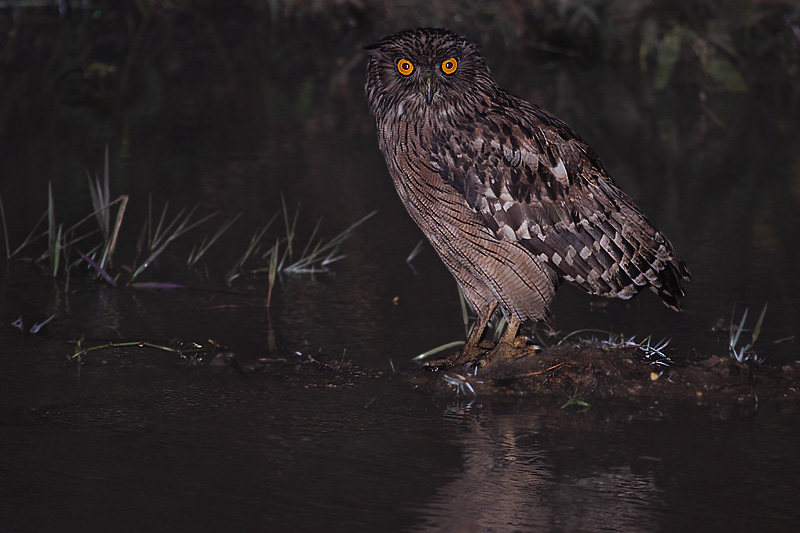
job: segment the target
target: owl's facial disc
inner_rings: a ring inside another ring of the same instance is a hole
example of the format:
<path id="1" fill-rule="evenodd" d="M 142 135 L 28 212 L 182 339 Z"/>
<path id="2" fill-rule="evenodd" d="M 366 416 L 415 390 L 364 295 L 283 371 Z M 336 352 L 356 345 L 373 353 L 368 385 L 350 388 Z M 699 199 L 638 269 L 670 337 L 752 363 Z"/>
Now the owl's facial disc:
<path id="1" fill-rule="evenodd" d="M 414 78 L 414 83 L 420 92 L 425 98 L 428 105 L 432 103 L 434 95 L 438 92 L 439 79 L 436 72 L 424 65 L 419 69 L 415 64 L 404 56 L 396 60 L 396 69 L 402 78 Z M 442 63 L 442 71 L 448 74 L 452 74 L 455 70 L 456 60 L 452 58 Z"/>

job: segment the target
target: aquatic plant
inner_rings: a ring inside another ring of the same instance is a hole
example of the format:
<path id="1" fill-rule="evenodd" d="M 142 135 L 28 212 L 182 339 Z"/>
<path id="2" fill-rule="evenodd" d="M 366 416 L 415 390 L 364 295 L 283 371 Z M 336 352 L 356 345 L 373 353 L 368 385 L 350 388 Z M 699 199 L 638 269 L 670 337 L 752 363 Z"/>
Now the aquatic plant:
<path id="1" fill-rule="evenodd" d="M 6 261 L 21 257 L 22 251 L 35 250 L 34 245 L 42 239 L 46 241 L 46 247 L 27 259 L 35 263 L 48 263 L 47 272 L 55 279 L 63 280 L 65 289 L 69 286 L 70 276 L 77 265 L 83 264 L 111 286 L 124 285 L 142 289 L 173 289 L 186 287 L 172 282 L 140 281 L 140 277 L 177 240 L 206 224 L 220 213 L 201 214 L 199 204 L 190 209 L 182 208 L 172 217 L 169 212 L 169 202 L 165 203 L 158 216 L 154 217 L 153 199 L 149 199 L 147 216 L 141 227 L 131 263 L 115 267 L 113 259 L 119 244 L 120 231 L 127 211 L 129 196 L 124 194 L 111 201 L 109 156 L 106 148 L 103 178 L 87 176 L 89 192 L 93 211 L 70 226 L 58 221 L 52 187 L 48 184 L 47 209 L 18 247 L 12 248 L 3 202 L 0 196 L 0 223 L 4 240 Z M 327 272 L 331 264 L 344 258 L 340 251 L 342 245 L 357 227 L 378 211 L 373 211 L 327 241 L 320 236 L 321 218 L 300 250 L 297 228 L 299 208 L 291 215 L 282 198 L 282 209 L 272 217 L 263 229 L 255 234 L 241 257 L 227 272 L 225 280 L 229 284 L 241 275 L 266 273 L 269 284 L 267 302 L 269 306 L 275 283 L 281 273 L 301 274 Z M 187 266 L 195 266 L 211 247 L 219 244 L 222 236 L 242 215 L 237 213 L 203 236 L 201 241 L 192 245 L 186 262 Z M 281 213 L 284 220 L 283 234 L 267 236 L 267 231 Z M 265 265 L 246 268 L 245 263 L 260 261 Z M 261 244 L 274 238 L 273 243 L 264 250 Z M 116 206 L 116 215 L 112 217 L 112 208 Z"/>
<path id="2" fill-rule="evenodd" d="M 119 232 L 126 209 L 129 197 L 123 194 L 117 199 L 111 202 L 110 185 L 109 151 L 106 146 L 105 154 L 103 180 L 102 184 L 96 175 L 94 183 L 87 172 L 87 178 L 95 217 L 104 242 L 102 248 L 101 259 L 96 268 L 98 272 L 103 273 L 107 263 L 110 264 L 115 250 Z M 120 203 L 113 229 L 110 224 L 110 209 L 116 203 Z"/>
<path id="3" fill-rule="evenodd" d="M 572 396 L 567 400 L 567 402 L 560 406 L 560 410 L 565 411 L 571 408 L 575 408 L 578 413 L 585 413 L 590 409 L 591 405 L 583 399 L 582 395 L 576 390 Z"/>
<path id="4" fill-rule="evenodd" d="M 282 196 L 282 210 L 271 218 L 264 228 L 253 234 L 245 251 L 225 276 L 225 281 L 229 284 L 241 276 L 267 273 L 269 282 L 270 291 L 280 273 L 315 274 L 329 271 L 329 266 L 345 257 L 340 251 L 341 246 L 352 234 L 357 227 L 377 213 L 373 211 L 360 219 L 332 238 L 326 241 L 318 236 L 322 221 L 320 217 L 301 251 L 297 254 L 297 223 L 300 211 L 298 207 L 292 216 Z M 266 232 L 281 212 L 284 220 L 284 235 L 276 237 L 274 243 L 266 244 Z M 263 265 L 245 269 L 245 265 L 259 259 Z"/>
<path id="5" fill-rule="evenodd" d="M 67 363 L 75 363 L 80 364 L 84 362 L 84 358 L 90 353 L 95 351 L 116 348 L 146 348 L 173 353 L 192 364 L 196 364 L 198 355 L 206 355 L 218 353 L 222 347 L 212 340 L 208 340 L 205 345 L 195 342 L 183 343 L 179 343 L 174 346 L 144 340 L 126 341 L 108 341 L 93 345 L 87 345 L 83 335 L 75 341 L 75 347 L 72 354 L 67 356 Z"/>
<path id="6" fill-rule="evenodd" d="M 653 339 L 651 334 L 640 341 L 636 341 L 636 336 L 632 336 L 627 338 L 620 334 L 602 330 L 590 329 L 576 330 L 564 336 L 558 341 L 557 346 L 562 344 L 572 337 L 587 333 L 601 333 L 608 336 L 604 340 L 594 335 L 583 338 L 579 337 L 582 342 L 598 346 L 609 349 L 632 348 L 644 356 L 647 361 L 652 365 L 669 366 L 673 362 L 670 357 L 666 355 L 665 351 L 672 339 L 663 338 L 656 343 Z"/>
<path id="7" fill-rule="evenodd" d="M 749 308 L 745 309 L 740 322 L 737 327 L 733 322 L 733 317 L 735 313 L 735 305 L 731 317 L 731 321 L 729 329 L 729 355 L 739 363 L 764 363 L 765 357 L 760 357 L 753 351 L 753 347 L 760 333 L 767 308 L 767 304 L 765 304 L 758 319 L 752 335 L 750 343 L 737 348 L 741 334 L 744 330 Z"/>
<path id="8" fill-rule="evenodd" d="M 57 316 L 53 314 L 41 322 L 37 322 L 32 325 L 28 331 L 32 334 L 36 334 L 47 324 Z M 25 328 L 21 315 L 18 319 L 11 323 L 12 326 L 24 332 Z"/>
<path id="9" fill-rule="evenodd" d="M 671 340 L 664 338 L 657 342 L 653 342 L 651 335 L 646 337 L 641 341 L 636 341 L 635 335 L 627 339 L 619 335 L 609 334 L 608 340 L 600 340 L 600 345 L 610 348 L 634 348 L 640 353 L 653 365 L 669 366 L 672 361 L 664 352 Z"/>
<path id="10" fill-rule="evenodd" d="M 476 398 L 477 394 L 466 376 L 456 373 L 447 373 L 442 376 L 442 378 L 445 382 L 454 387 L 455 392 L 459 395 L 467 395 L 467 390 Z"/>
<path id="11" fill-rule="evenodd" d="M 147 235 L 147 257 L 141 264 L 133 270 L 130 280 L 132 282 L 161 255 L 170 244 L 186 233 L 214 217 L 218 213 L 212 213 L 194 221 L 191 220 L 200 205 L 196 205 L 186 213 L 185 208 L 180 210 L 171 222 L 167 222 L 168 202 L 165 204 L 158 222 L 154 229 L 152 219 L 152 201 L 149 202 L 148 218 L 143 228 L 142 235 Z M 193 247 L 189 260 L 194 259 L 195 247 Z M 137 246 L 137 258 L 139 249 L 140 251 L 142 246 Z M 207 249 L 210 245 L 200 246 Z M 202 242 L 207 242 L 207 236 Z"/>

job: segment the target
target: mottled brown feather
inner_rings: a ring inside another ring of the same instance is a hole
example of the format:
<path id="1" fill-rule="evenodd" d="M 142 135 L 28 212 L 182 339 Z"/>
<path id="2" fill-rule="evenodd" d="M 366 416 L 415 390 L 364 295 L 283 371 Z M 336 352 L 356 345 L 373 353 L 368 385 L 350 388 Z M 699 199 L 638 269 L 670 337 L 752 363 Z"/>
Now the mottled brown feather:
<path id="1" fill-rule="evenodd" d="M 518 321 L 547 318 L 549 305 L 562 278 L 593 294 L 627 299 L 649 286 L 669 306 L 678 310 L 684 293 L 679 280 L 689 278 L 689 270 L 668 241 L 608 175 L 597 155 L 572 129 L 556 117 L 500 88 L 493 80 L 475 44 L 448 30 L 418 29 L 393 34 L 368 48 L 370 54 L 366 90 L 377 124 L 380 147 L 402 202 L 465 292 L 465 296 L 476 309 L 492 308 L 496 301 L 501 312 Z M 416 69 L 411 76 L 401 76 L 396 67 L 400 58 L 410 60 Z M 458 59 L 458 70 L 446 76 L 439 65 L 449 56 Z"/>

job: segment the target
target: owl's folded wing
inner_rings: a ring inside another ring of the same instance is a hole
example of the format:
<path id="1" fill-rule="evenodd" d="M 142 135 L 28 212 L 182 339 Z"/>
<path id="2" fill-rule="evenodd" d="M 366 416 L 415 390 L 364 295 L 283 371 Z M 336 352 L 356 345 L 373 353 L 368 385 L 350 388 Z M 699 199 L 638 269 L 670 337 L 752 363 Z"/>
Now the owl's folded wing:
<path id="1" fill-rule="evenodd" d="M 562 122 L 532 106 L 537 113 L 534 117 L 498 110 L 460 128 L 463 134 L 436 139 L 432 148 L 436 167 L 443 180 L 461 193 L 472 208 L 499 239 L 516 241 L 530 250 L 565 279 L 594 294 L 612 297 L 630 298 L 645 287 L 651 287 L 672 308 L 679 309 L 683 292 L 679 278 L 690 279 L 689 271 L 668 240 L 654 228 L 629 197 L 615 185 L 592 150 Z"/>

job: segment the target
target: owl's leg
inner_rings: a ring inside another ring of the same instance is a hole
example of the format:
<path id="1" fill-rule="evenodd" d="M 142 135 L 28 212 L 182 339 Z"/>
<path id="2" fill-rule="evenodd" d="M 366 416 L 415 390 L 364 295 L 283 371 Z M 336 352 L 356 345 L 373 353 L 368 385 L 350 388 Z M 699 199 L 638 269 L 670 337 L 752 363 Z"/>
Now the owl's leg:
<path id="1" fill-rule="evenodd" d="M 525 340 L 517 337 L 521 322 L 514 317 L 510 317 L 506 328 L 501 337 L 494 348 L 482 358 L 484 363 L 494 359 L 504 357 L 512 357 L 520 355 L 520 342 Z"/>
<path id="2" fill-rule="evenodd" d="M 479 346 L 482 336 L 498 305 L 498 301 L 492 301 L 477 310 L 477 320 L 472 329 L 465 343 L 459 351 L 444 359 L 427 362 L 425 366 L 431 369 L 450 368 L 479 360 L 487 349 Z"/>
<path id="3" fill-rule="evenodd" d="M 510 317 L 506 328 L 504 332 L 498 342 L 498 347 L 504 345 L 514 347 L 516 342 L 518 332 L 521 324 L 519 320 L 513 317 Z"/>
<path id="4" fill-rule="evenodd" d="M 498 302 L 495 300 L 489 302 L 482 308 L 477 310 L 477 321 L 474 325 L 464 346 L 461 351 L 471 350 L 470 351 L 477 349 L 479 343 L 497 307 Z"/>

